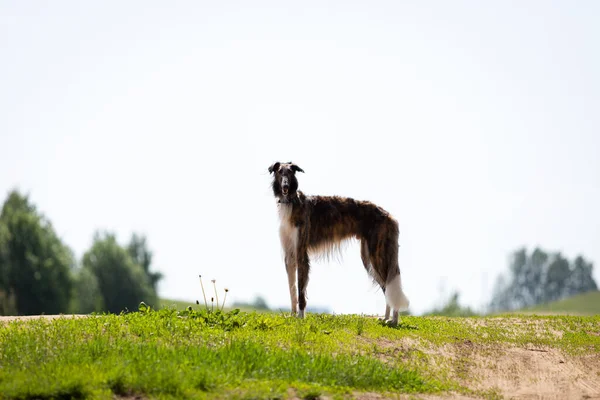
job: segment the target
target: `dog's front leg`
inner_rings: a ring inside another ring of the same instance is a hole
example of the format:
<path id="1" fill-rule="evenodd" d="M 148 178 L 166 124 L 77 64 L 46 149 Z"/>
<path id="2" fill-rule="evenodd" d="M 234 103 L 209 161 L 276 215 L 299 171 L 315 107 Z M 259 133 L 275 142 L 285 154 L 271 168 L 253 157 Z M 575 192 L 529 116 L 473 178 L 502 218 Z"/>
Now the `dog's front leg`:
<path id="1" fill-rule="evenodd" d="M 305 249 L 299 249 L 299 253 L 297 258 L 298 268 L 298 287 L 299 317 L 302 318 L 304 317 L 306 305 L 306 290 L 308 282 L 310 266 L 309 261 L 307 250 Z"/>
<path id="2" fill-rule="evenodd" d="M 291 303 L 291 311 L 293 315 L 297 314 L 297 308 L 298 302 L 296 281 L 297 265 L 296 258 L 294 254 L 288 251 L 285 256 L 285 260 L 286 268 L 288 279 L 289 288 Z"/>

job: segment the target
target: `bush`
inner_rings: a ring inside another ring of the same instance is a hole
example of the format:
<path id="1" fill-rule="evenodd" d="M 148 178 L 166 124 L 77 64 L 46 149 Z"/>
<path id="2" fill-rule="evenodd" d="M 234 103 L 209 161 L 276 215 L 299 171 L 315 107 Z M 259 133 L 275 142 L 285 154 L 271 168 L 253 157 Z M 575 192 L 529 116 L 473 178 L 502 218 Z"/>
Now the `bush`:
<path id="1" fill-rule="evenodd" d="M 105 311 L 116 313 L 126 310 L 137 310 L 139 303 L 143 302 L 155 307 L 159 304 L 156 292 L 142 266 L 136 264 L 127 250 L 118 244 L 114 235 L 106 233 L 102 234 L 96 233 L 94 242 L 90 250 L 84 254 L 79 279 L 79 286 L 83 291 L 86 286 L 92 288 L 97 284 L 97 292 L 102 299 L 79 299 L 82 310 L 101 307 Z M 78 296 L 85 296 L 81 292 Z M 95 283 L 92 276 L 96 279 Z"/>

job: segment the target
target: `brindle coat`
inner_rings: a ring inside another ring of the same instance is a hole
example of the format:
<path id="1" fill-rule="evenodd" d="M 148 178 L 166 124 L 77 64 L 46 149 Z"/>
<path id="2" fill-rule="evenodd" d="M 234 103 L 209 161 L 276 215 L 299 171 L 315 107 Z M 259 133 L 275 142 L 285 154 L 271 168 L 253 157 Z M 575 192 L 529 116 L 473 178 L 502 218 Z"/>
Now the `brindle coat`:
<path id="1" fill-rule="evenodd" d="M 306 290 L 309 277 L 310 265 L 309 254 L 328 253 L 337 249 L 342 241 L 356 237 L 361 243 L 361 258 L 367 271 L 384 292 L 390 283 L 399 286 L 395 289 L 409 305 L 400 287 L 400 272 L 398 264 L 398 223 L 388 212 L 370 202 L 334 196 L 305 196 L 298 188 L 295 172 L 305 172 L 293 162 L 285 163 L 277 162 L 269 167 L 269 172 L 274 174 L 272 186 L 274 194 L 278 201 L 279 212 L 281 221 L 280 236 L 284 252 L 290 292 L 292 312 L 296 313 L 298 304 L 302 318 L 306 307 Z M 399 307 L 394 307 L 392 323 L 397 323 Z M 389 319 L 390 305 L 388 300 L 385 319 Z M 298 280 L 298 287 L 296 291 L 296 272 Z"/>

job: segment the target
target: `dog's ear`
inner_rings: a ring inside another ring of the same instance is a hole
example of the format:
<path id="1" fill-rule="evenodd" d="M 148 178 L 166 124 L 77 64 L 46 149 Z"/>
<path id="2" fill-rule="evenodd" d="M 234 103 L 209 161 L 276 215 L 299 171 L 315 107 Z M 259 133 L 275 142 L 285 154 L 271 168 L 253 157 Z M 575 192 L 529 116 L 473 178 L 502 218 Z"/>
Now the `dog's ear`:
<path id="1" fill-rule="evenodd" d="M 297 165 L 292 163 L 290 163 L 291 165 L 291 169 L 295 172 L 300 172 L 304 173 L 304 170 Z"/>
<path id="2" fill-rule="evenodd" d="M 269 173 L 272 173 L 278 170 L 280 166 L 280 162 L 275 162 L 275 163 L 271 165 L 268 169 Z"/>

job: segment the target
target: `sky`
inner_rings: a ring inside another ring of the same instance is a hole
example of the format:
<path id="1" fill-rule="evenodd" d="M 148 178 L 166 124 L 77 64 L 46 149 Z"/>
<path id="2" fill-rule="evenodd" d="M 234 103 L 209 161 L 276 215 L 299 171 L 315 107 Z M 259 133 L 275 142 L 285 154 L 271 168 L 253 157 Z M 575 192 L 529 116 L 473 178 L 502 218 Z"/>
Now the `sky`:
<path id="1" fill-rule="evenodd" d="M 307 194 L 337 195 L 372 201 L 389 211 L 400 222 L 400 274 L 414 314 L 441 304 L 451 291 L 459 290 L 461 302 L 480 310 L 489 302 L 496 277 L 507 269 L 510 252 L 523 246 L 561 252 L 571 259 L 580 253 L 595 263 L 594 277 L 600 282 L 600 25 L 600 3 L 595 1 L 383 1 L 379 2 L 311 1 L 296 2 L 114 1 L 0 2 L 0 196 L 16 187 L 25 193 L 52 222 L 61 239 L 81 258 L 98 230 L 114 231 L 123 245 L 133 232 L 145 234 L 154 253 L 154 267 L 166 276 L 159 286 L 160 296 L 188 300 L 201 299 L 198 274 L 230 289 L 229 299 L 251 302 L 260 293 L 272 307 L 289 307 L 289 294 L 278 234 L 279 223 L 267 168 L 275 161 L 294 161 L 307 172 L 299 176 L 300 190 Z M 361 264 L 358 246 L 351 242 L 338 261 L 312 263 L 307 304 L 340 313 L 382 313 L 386 305 L 381 291 L 373 287 Z"/>

